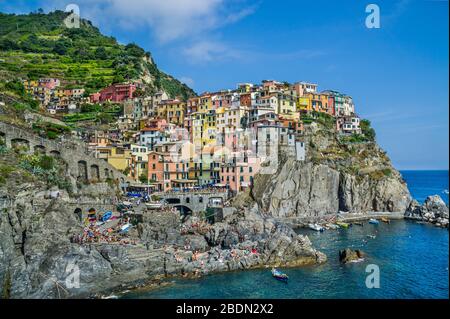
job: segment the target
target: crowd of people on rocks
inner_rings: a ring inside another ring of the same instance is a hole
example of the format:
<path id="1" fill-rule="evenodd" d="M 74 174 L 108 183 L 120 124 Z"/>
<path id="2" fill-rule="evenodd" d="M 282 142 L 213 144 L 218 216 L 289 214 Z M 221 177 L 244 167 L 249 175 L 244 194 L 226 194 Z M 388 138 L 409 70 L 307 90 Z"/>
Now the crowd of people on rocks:
<path id="1" fill-rule="evenodd" d="M 123 215 L 117 216 L 113 215 L 112 212 L 107 212 L 99 215 L 92 207 L 89 211 L 87 218 L 84 219 L 84 226 L 82 234 L 74 234 L 70 239 L 72 243 L 76 243 L 81 245 L 86 244 L 92 244 L 94 243 L 103 244 L 137 245 L 137 240 L 129 237 L 128 233 L 131 227 L 130 218 Z"/>

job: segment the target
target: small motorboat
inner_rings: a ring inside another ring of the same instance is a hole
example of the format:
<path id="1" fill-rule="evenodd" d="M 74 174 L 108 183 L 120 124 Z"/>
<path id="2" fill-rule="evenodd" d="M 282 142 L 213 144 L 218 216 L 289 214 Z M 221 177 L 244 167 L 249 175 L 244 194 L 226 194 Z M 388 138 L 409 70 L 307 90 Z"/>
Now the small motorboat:
<path id="1" fill-rule="evenodd" d="M 375 219 L 371 218 L 370 220 L 369 218 L 369 223 L 372 224 L 376 225 L 379 224 L 379 221 Z"/>
<path id="2" fill-rule="evenodd" d="M 324 230 L 324 228 L 318 224 L 309 224 L 308 227 L 309 228 L 312 230 L 319 231 L 319 232 L 323 232 Z"/>
<path id="3" fill-rule="evenodd" d="M 384 218 L 381 218 L 381 221 L 385 223 L 390 224 L 390 220 L 386 218 L 382 217 Z"/>
<path id="4" fill-rule="evenodd" d="M 374 235 L 367 235 L 367 238 L 375 239 L 377 237 Z"/>
<path id="5" fill-rule="evenodd" d="M 345 229 L 349 228 L 350 225 L 348 223 L 342 222 L 336 222 L 336 226 L 337 225 L 342 228 L 346 228 Z"/>
<path id="6" fill-rule="evenodd" d="M 120 234 L 121 233 L 127 233 L 129 230 L 131 226 L 131 224 L 129 223 L 126 224 L 121 226 Z"/>
<path id="7" fill-rule="evenodd" d="M 360 226 L 364 226 L 365 225 L 361 222 L 354 222 L 353 224 Z"/>
<path id="8" fill-rule="evenodd" d="M 288 276 L 285 274 L 274 268 L 273 267 L 271 272 L 273 277 L 278 280 L 280 281 L 287 282 L 288 280 Z"/>
<path id="9" fill-rule="evenodd" d="M 163 204 L 160 202 L 149 202 L 145 203 L 146 207 L 150 209 L 159 209 L 161 208 Z"/>
<path id="10" fill-rule="evenodd" d="M 109 212 L 105 212 L 100 219 L 102 221 L 100 222 L 105 222 L 112 218 L 113 214 L 111 211 L 107 211 Z"/>
<path id="11" fill-rule="evenodd" d="M 333 230 L 341 228 L 338 226 L 339 225 L 329 223 L 325 225 L 328 229 L 333 229 Z"/>

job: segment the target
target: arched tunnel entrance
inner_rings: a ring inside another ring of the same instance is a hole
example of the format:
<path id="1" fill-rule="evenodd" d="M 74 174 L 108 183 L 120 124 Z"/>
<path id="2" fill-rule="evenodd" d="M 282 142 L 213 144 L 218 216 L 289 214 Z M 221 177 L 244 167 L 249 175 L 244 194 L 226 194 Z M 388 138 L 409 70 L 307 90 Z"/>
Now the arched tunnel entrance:
<path id="1" fill-rule="evenodd" d="M 190 215 L 191 217 L 193 212 L 189 207 L 182 205 L 175 205 L 174 208 L 175 208 L 179 211 L 182 218 L 182 219 L 183 224 Z"/>
<path id="2" fill-rule="evenodd" d="M 74 210 L 74 214 L 76 215 L 80 222 L 81 222 L 83 217 L 82 213 L 82 209 L 81 208 L 77 208 Z"/>

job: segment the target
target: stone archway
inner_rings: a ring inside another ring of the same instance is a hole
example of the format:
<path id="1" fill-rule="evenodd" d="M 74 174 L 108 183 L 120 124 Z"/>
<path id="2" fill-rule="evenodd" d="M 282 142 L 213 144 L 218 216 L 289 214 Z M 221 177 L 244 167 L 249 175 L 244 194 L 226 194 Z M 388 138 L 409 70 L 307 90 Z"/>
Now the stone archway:
<path id="1" fill-rule="evenodd" d="M 105 168 L 104 171 L 104 175 L 105 179 L 109 179 L 110 177 L 110 172 L 108 168 Z"/>
<path id="2" fill-rule="evenodd" d="M 184 223 L 189 216 L 192 216 L 193 212 L 192 209 L 187 206 L 183 205 L 174 205 L 173 207 L 177 209 L 182 217 L 182 222 Z"/>
<path id="3" fill-rule="evenodd" d="M 34 153 L 42 154 L 46 154 L 46 150 L 45 146 L 41 145 L 35 145 L 34 148 Z"/>
<path id="4" fill-rule="evenodd" d="M 0 145 L 6 145 L 6 135 L 5 133 L 0 131 Z"/>
<path id="5" fill-rule="evenodd" d="M 56 150 L 53 150 L 49 152 L 50 156 L 57 158 L 60 158 L 61 157 L 61 153 L 60 152 Z"/>
<path id="6" fill-rule="evenodd" d="M 84 181 L 87 181 L 88 179 L 88 174 L 87 165 L 86 161 L 78 161 L 78 178 Z"/>
<path id="7" fill-rule="evenodd" d="M 17 138 L 11 140 L 11 147 L 15 150 L 21 152 L 29 152 L 30 148 L 30 143 L 28 140 L 19 138 Z"/>
<path id="8" fill-rule="evenodd" d="M 99 166 L 94 164 L 90 166 L 90 175 L 91 179 L 100 180 L 100 173 Z"/>
<path id="9" fill-rule="evenodd" d="M 78 218 L 81 223 L 83 216 L 82 210 L 81 208 L 77 208 L 74 210 L 74 214 L 77 215 Z"/>

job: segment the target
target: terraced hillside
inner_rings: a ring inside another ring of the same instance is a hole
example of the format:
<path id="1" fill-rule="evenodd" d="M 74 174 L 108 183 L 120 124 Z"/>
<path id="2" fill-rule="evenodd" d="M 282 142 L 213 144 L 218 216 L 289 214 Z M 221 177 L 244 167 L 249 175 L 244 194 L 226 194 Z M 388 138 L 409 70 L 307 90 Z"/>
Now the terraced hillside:
<path id="1" fill-rule="evenodd" d="M 150 91 L 164 90 L 172 97 L 180 96 L 186 98 L 195 94 L 192 89 L 171 76 L 159 70 L 152 58 L 150 53 L 134 44 L 120 45 L 115 38 L 105 36 L 88 20 L 81 20 L 80 27 L 71 29 L 65 26 L 64 20 L 69 14 L 61 11 L 56 11 L 48 14 L 36 13 L 25 15 L 6 14 L 0 13 L 0 90 L 4 90 L 6 80 L 17 79 L 28 79 L 32 80 L 44 77 L 56 77 L 61 79 L 65 88 L 78 87 L 83 86 L 88 94 L 99 90 L 113 83 L 118 83 L 130 80 L 138 80 L 145 84 Z"/>

